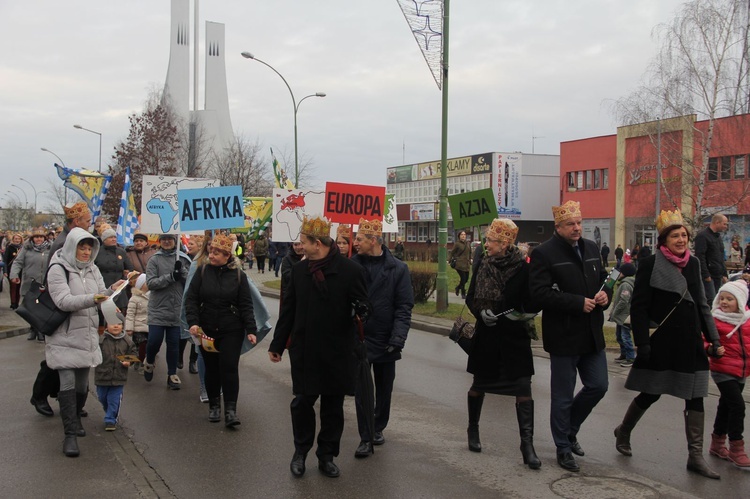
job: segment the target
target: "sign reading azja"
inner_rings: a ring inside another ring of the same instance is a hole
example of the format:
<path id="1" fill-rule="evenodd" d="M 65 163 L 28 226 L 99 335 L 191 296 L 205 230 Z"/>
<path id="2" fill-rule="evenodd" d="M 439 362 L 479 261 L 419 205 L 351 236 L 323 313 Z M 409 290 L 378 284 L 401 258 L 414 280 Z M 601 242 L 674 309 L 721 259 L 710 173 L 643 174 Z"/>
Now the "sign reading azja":
<path id="1" fill-rule="evenodd" d="M 382 220 L 385 208 L 385 187 L 327 182 L 325 197 L 324 215 L 333 222 L 348 224 L 358 224 L 361 217 L 370 220 Z"/>
<path id="2" fill-rule="evenodd" d="M 497 210 L 494 195 L 491 188 L 466 193 L 448 196 L 448 201 L 450 206 L 453 219 L 453 224 L 456 229 L 483 225 L 491 223 L 497 216 Z"/>
<path id="3" fill-rule="evenodd" d="M 178 190 L 179 213 L 180 217 L 180 228 L 185 231 L 192 230 L 224 229 L 244 227 L 244 218 L 242 194 L 242 186 L 229 186 L 200 189 L 192 189 Z"/>

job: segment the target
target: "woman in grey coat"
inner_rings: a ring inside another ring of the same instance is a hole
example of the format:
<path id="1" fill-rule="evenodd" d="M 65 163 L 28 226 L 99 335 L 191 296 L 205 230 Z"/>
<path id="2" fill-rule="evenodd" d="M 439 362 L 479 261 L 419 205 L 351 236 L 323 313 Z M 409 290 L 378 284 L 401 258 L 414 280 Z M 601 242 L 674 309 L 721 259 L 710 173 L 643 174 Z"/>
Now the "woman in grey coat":
<path id="1" fill-rule="evenodd" d="M 45 274 L 50 244 L 47 240 L 46 235 L 46 231 L 42 226 L 33 230 L 30 238 L 22 247 L 20 251 L 14 260 L 9 275 L 9 280 L 15 284 L 20 284 L 20 296 L 23 297 L 29 290 L 32 281 L 43 282 Z M 29 335 L 27 339 L 31 341 L 35 339 L 39 341 L 44 341 L 44 337 L 42 333 L 31 328 Z"/>
<path id="2" fill-rule="evenodd" d="M 102 358 L 97 334 L 98 318 L 97 305 L 113 293 L 106 287 L 99 270 L 93 263 L 99 250 L 99 241 L 83 229 L 73 228 L 69 233 L 62 249 L 52 256 L 48 273 L 48 287 L 50 295 L 57 307 L 70 313 L 69 318 L 51 335 L 47 337 L 45 351 L 47 365 L 58 372 L 60 379 L 58 398 L 65 435 L 63 451 L 66 456 L 75 457 L 80 455 L 76 437 L 85 435 L 79 416 L 80 410 L 85 404 L 88 392 L 89 369 L 101 364 Z M 117 281 L 112 288 L 117 287 L 123 281 Z"/>

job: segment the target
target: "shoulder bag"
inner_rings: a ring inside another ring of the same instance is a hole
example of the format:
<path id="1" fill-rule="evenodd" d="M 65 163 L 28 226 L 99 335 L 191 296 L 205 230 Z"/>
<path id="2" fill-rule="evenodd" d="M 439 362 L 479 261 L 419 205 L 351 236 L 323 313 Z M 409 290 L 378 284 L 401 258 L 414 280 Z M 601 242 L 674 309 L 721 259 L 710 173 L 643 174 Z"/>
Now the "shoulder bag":
<path id="1" fill-rule="evenodd" d="M 56 306 L 49 293 L 48 288 L 46 285 L 35 280 L 31 282 L 29 290 L 24 296 L 23 300 L 20 306 L 16 309 L 16 313 L 29 323 L 32 329 L 40 332 L 46 336 L 52 335 L 63 322 L 68 319 L 70 312 L 62 311 Z M 54 265 L 60 265 L 65 272 L 66 281 L 70 275 L 63 265 L 55 263 Z M 46 273 L 44 282 L 46 282 Z"/>
<path id="2" fill-rule="evenodd" d="M 462 316 L 466 307 L 465 304 L 458 318 L 454 322 L 453 326 L 449 334 L 449 338 L 455 342 L 468 354 L 470 354 L 473 346 L 473 340 L 475 329 L 474 325 L 465 320 Z"/>

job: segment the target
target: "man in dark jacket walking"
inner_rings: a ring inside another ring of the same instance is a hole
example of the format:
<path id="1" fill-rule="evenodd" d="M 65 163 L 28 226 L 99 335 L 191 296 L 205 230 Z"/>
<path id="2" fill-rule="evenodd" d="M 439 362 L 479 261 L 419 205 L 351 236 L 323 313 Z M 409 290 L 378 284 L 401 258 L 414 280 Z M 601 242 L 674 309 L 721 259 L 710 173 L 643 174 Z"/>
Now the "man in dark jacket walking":
<path id="1" fill-rule="evenodd" d="M 723 242 L 720 234 L 728 229 L 728 218 L 722 214 L 718 213 L 713 216 L 710 225 L 699 232 L 695 237 L 694 245 L 695 255 L 699 260 L 706 297 L 710 307 L 720 287 L 729 280 L 725 264 L 725 256 Z"/>
<path id="2" fill-rule="evenodd" d="M 619 269 L 622 263 L 622 260 L 624 255 L 624 251 L 619 243 L 614 251 L 614 252 L 616 260 L 616 264 L 615 268 Z"/>
<path id="3" fill-rule="evenodd" d="M 300 237 L 301 244 L 307 259 L 293 264 L 288 283 L 284 284 L 280 312 L 273 339 L 269 348 L 269 357 L 272 362 L 280 362 L 285 349 L 289 349 L 294 398 L 290 405 L 295 449 L 290 468 L 293 475 L 299 477 L 305 473 L 305 459 L 315 440 L 316 419 L 314 405 L 320 396 L 320 431 L 317 438 L 318 468 L 327 477 L 339 477 L 340 471 L 332 459 L 338 455 L 344 426 L 343 398 L 354 393 L 357 367 L 354 348 L 358 340 L 353 315 L 358 303 L 366 305 L 367 295 L 363 267 L 341 255 L 330 236 L 331 224 L 324 219 L 304 217 Z"/>
<path id="4" fill-rule="evenodd" d="M 414 305 L 413 290 L 407 265 L 394 257 L 383 243 L 382 236 L 382 223 L 377 220 L 371 221 L 360 219 L 356 240 L 359 252 L 351 259 L 364 267 L 368 291 L 368 297 L 373 310 L 372 316 L 364 328 L 368 359 L 373 369 L 376 398 L 375 403 L 375 420 L 374 435 L 370 435 L 367 427 L 365 413 L 359 392 L 355 398 L 359 432 L 361 441 L 355 452 L 355 457 L 366 457 L 373 453 L 372 444 L 380 445 L 384 443 L 383 431 L 386 427 L 389 420 L 392 393 L 395 376 L 395 362 L 400 359 L 410 326 L 412 310 Z"/>
<path id="5" fill-rule="evenodd" d="M 550 424 L 557 451 L 557 462 L 565 470 L 577 472 L 580 468 L 572 454 L 583 456 L 584 452 L 576 439 L 583 422 L 608 390 L 608 383 L 603 326 L 604 320 L 603 311 L 609 303 L 611 290 L 605 291 L 600 288 L 608 275 L 603 269 L 600 255 L 595 242 L 582 238 L 582 219 L 579 202 L 568 201 L 561 206 L 553 207 L 555 230 L 552 238 L 535 248 L 531 255 L 530 270 L 530 294 L 533 301 L 543 308 L 542 321 L 544 350 L 550 353 L 551 381 L 551 405 Z M 584 387 L 574 396 L 577 373 Z"/>
<path id="6" fill-rule="evenodd" d="M 608 257 L 610 253 L 610 249 L 606 242 L 603 242 L 601 250 L 601 255 L 604 268 L 608 267 Z"/>

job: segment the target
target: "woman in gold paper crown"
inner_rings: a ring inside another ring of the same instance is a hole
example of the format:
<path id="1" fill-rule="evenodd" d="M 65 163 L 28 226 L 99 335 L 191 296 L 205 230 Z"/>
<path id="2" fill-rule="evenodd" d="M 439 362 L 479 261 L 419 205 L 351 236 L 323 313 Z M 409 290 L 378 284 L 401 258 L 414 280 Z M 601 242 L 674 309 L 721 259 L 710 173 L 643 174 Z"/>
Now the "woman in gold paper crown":
<path id="1" fill-rule="evenodd" d="M 524 322 L 511 320 L 502 312 L 531 312 L 529 302 L 528 265 L 520 251 L 514 244 L 518 231 L 516 224 L 508 219 L 501 218 L 494 220 L 486 232 L 486 255 L 480 257 L 477 270 L 472 277 L 465 302 L 474 316 L 480 318 L 477 322 L 473 347 L 468 360 L 467 371 L 475 376 L 467 397 L 469 418 L 468 443 L 470 451 L 481 452 L 478 426 L 485 393 L 516 396 L 516 412 L 521 440 L 521 451 L 524 463 L 532 469 L 539 469 L 541 464 L 533 445 L 534 417 L 534 404 L 531 391 L 531 378 L 534 373 L 532 354 L 527 326 Z"/>
<path id="2" fill-rule="evenodd" d="M 709 468 L 703 457 L 704 413 L 703 399 L 708 393 L 709 365 L 701 334 L 711 346 L 708 350 L 709 355 L 721 356 L 723 352 L 712 316 L 706 301 L 698 259 L 692 256 L 688 247 L 690 235 L 679 210 L 661 212 L 655 223 L 659 234 L 655 254 L 640 261 L 636 276 L 631 304 L 631 324 L 637 351 L 637 356 L 624 387 L 640 392 L 631 403 L 620 425 L 614 430 L 617 451 L 626 456 L 632 456 L 630 436 L 633 429 L 649 407 L 665 393 L 685 400 L 684 420 L 689 453 L 687 469 L 706 477 L 718 479 L 719 475 Z M 657 324 L 655 332 L 649 330 Z"/>

